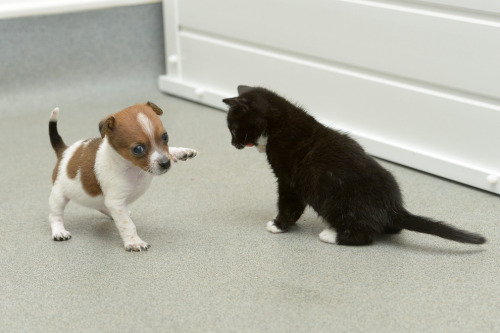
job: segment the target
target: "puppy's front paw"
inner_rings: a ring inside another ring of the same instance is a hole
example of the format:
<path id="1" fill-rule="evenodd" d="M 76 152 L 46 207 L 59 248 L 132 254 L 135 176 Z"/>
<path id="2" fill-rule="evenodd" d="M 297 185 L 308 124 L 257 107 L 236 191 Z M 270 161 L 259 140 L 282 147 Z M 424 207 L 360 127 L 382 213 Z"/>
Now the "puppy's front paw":
<path id="1" fill-rule="evenodd" d="M 174 162 L 177 162 L 179 160 L 185 161 L 188 159 L 193 158 L 197 155 L 197 151 L 193 149 L 189 148 L 178 148 L 172 147 L 171 149 L 170 147 L 170 152 L 174 159 Z"/>
<path id="2" fill-rule="evenodd" d="M 125 248 L 126 251 L 133 252 L 147 251 L 151 246 L 147 243 L 139 239 L 138 241 L 133 242 L 129 242 L 124 244 Z"/>
<path id="3" fill-rule="evenodd" d="M 68 231 L 64 230 L 60 231 L 59 231 L 52 234 L 52 239 L 55 241 L 65 241 L 71 239 L 71 235 Z"/>
<path id="4" fill-rule="evenodd" d="M 267 221 L 266 227 L 268 231 L 275 234 L 277 233 L 281 233 L 285 232 L 276 226 L 274 221 L 269 221 L 268 223 Z"/>

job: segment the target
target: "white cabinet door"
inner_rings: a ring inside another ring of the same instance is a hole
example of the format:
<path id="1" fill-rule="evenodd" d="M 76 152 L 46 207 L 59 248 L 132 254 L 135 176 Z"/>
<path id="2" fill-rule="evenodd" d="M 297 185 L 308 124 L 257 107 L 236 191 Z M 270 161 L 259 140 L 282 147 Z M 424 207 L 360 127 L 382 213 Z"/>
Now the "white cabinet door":
<path id="1" fill-rule="evenodd" d="M 445 0 L 407 2 L 355 0 L 287 0 L 257 0 L 249 1 L 227 0 L 164 0 L 167 60 L 167 74 L 159 77 L 160 90 L 223 109 L 222 98 L 235 95 L 238 84 L 257 85 L 267 87 L 299 103 L 326 125 L 349 132 L 373 155 L 500 194 L 500 130 L 500 21 L 494 1 L 482 0 L 473 8 L 447 5 Z"/>

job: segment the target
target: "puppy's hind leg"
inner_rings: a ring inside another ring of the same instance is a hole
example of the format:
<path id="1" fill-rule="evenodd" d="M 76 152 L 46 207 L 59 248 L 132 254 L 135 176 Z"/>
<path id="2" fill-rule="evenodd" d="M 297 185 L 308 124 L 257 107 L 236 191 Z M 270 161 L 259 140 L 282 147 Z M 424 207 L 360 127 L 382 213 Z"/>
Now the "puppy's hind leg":
<path id="1" fill-rule="evenodd" d="M 65 207 L 69 201 L 62 193 L 59 188 L 54 186 L 51 193 L 49 200 L 50 212 L 49 217 L 49 221 L 51 226 L 52 234 L 52 239 L 56 241 L 63 241 L 71 239 L 71 234 L 65 229 L 63 220 Z"/>

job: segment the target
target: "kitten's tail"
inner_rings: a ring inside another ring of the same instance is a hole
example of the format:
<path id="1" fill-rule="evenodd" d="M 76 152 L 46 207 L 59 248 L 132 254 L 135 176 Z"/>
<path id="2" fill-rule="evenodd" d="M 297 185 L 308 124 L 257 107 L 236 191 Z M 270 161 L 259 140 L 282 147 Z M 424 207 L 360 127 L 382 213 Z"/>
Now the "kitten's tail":
<path id="1" fill-rule="evenodd" d="M 57 127 L 57 120 L 59 112 L 59 108 L 55 108 L 52 112 L 49 121 L 49 135 L 51 143 L 52 146 L 57 156 L 60 157 L 60 156 L 67 147 L 60 135 L 59 135 Z"/>
<path id="2" fill-rule="evenodd" d="M 486 242 L 486 239 L 482 236 L 478 234 L 462 230 L 459 229 L 446 224 L 444 222 L 438 221 L 425 217 L 414 215 L 405 210 L 403 210 L 393 216 L 393 226 L 417 232 L 429 234 L 458 242 L 474 244 L 482 244 Z"/>

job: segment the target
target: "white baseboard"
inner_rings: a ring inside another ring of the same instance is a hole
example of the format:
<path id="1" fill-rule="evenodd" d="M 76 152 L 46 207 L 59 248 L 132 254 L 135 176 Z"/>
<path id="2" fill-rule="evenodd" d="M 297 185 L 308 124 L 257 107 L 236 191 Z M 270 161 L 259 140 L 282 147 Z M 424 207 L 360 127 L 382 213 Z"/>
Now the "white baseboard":
<path id="1" fill-rule="evenodd" d="M 225 93 L 212 90 L 212 89 L 205 87 L 180 81 L 167 75 L 161 75 L 158 80 L 159 88 L 161 91 L 196 102 L 201 103 L 218 109 L 225 110 L 225 105 L 222 101 L 223 98 L 229 97 Z"/>

